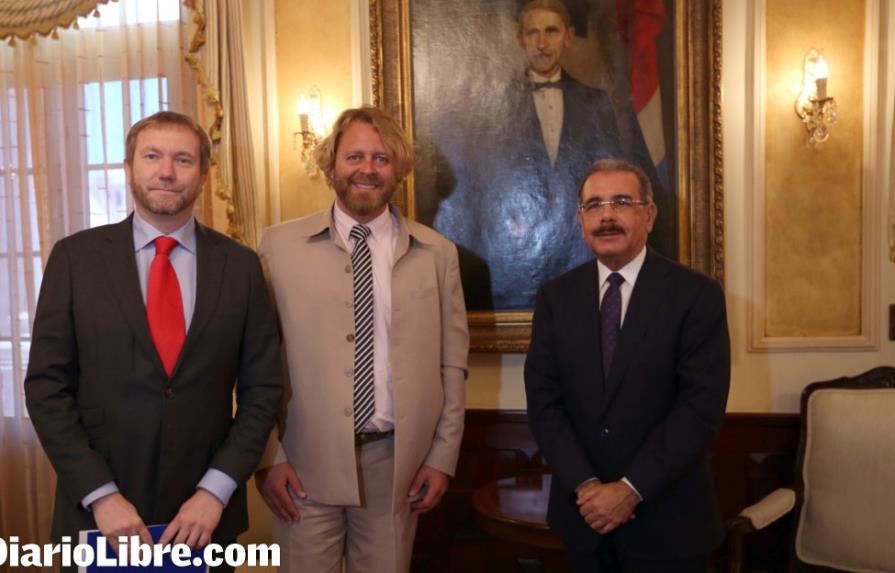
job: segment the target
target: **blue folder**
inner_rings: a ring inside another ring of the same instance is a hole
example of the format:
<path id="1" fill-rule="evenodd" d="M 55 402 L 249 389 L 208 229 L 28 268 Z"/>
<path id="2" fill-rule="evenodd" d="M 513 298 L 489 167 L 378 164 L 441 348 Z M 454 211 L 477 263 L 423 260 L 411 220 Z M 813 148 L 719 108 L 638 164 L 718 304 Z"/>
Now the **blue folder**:
<path id="1" fill-rule="evenodd" d="M 162 565 L 157 567 L 152 565 L 141 567 L 136 565 L 118 566 L 99 566 L 95 561 L 92 565 L 85 567 L 79 567 L 79 573 L 147 572 L 184 573 L 208 573 L 208 565 L 201 563 L 202 549 L 197 549 L 192 552 L 190 559 L 193 565 L 182 567 L 175 566 L 169 553 L 165 553 Z M 99 530 L 84 530 L 79 533 L 79 543 L 90 545 L 94 550 L 94 554 L 98 556 L 97 541 L 101 535 Z M 158 541 L 168 524 L 158 524 L 147 527 L 154 542 Z M 107 541 L 106 555 L 110 558 L 115 559 L 112 548 Z M 198 557 L 200 564 L 195 564 Z"/>

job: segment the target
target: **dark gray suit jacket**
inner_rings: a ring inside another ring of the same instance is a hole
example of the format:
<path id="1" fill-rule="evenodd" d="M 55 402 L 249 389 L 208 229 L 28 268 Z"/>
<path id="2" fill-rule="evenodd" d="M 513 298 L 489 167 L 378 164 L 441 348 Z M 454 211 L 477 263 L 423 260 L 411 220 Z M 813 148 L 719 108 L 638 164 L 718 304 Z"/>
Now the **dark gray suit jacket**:
<path id="1" fill-rule="evenodd" d="M 538 293 L 533 322 L 532 340 L 525 366 L 525 382 L 530 422 L 535 436 L 554 474 L 547 520 L 569 546 L 583 551 L 596 546 L 602 538 L 587 526 L 574 503 L 574 487 L 594 476 L 605 482 L 628 478 L 644 498 L 635 511 L 637 518 L 619 527 L 612 536 L 629 552 L 642 558 L 673 559 L 708 553 L 722 538 L 721 517 L 705 452 L 723 420 L 729 386 L 730 355 L 724 296 L 718 282 L 649 250 L 633 290 L 608 377 L 603 378 L 598 303 L 598 271 L 593 260 L 546 284 Z"/>
<path id="2" fill-rule="evenodd" d="M 220 470 L 240 484 L 224 511 L 214 539 L 231 540 L 247 528 L 245 481 L 256 467 L 273 424 L 282 390 L 279 339 L 271 302 L 256 254 L 203 225 L 197 225 L 196 306 L 184 347 L 169 380 L 150 338 L 137 272 L 131 216 L 123 222 L 79 232 L 56 243 L 46 267 L 37 308 L 25 388 L 28 409 L 40 439 L 58 475 L 52 532 L 56 538 L 96 527 L 92 514 L 79 504 L 84 497 L 103 484 L 113 480 L 147 524 L 170 522 L 209 467 Z M 234 386 L 238 406 L 234 417 L 232 408 Z"/>

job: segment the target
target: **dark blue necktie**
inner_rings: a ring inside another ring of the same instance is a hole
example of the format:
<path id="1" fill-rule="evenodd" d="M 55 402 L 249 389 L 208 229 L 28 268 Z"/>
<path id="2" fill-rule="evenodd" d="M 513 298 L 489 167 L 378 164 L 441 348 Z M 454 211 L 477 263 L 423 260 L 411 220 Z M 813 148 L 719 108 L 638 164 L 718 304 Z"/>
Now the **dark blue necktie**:
<path id="1" fill-rule="evenodd" d="M 620 332 L 621 312 L 621 296 L 620 285 L 624 282 L 624 278 L 617 272 L 613 272 L 608 278 L 609 286 L 603 298 L 600 308 L 601 332 L 601 342 L 603 366 L 604 380 L 608 378 L 611 364 Z"/>

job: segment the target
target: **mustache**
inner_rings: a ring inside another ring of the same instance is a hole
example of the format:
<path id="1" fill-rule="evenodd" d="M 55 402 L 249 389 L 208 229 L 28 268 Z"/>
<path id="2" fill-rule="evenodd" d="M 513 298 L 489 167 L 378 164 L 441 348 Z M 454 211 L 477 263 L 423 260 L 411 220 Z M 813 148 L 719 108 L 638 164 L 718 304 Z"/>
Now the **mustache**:
<path id="1" fill-rule="evenodd" d="M 600 236 L 600 235 L 616 233 L 624 234 L 625 230 L 621 227 L 617 225 L 613 224 L 606 224 L 599 227 L 592 232 L 592 236 Z"/>
<path id="2" fill-rule="evenodd" d="M 378 185 L 383 185 L 383 178 L 376 174 L 372 174 L 366 175 L 357 174 L 349 178 L 349 183 L 355 184 Z"/>

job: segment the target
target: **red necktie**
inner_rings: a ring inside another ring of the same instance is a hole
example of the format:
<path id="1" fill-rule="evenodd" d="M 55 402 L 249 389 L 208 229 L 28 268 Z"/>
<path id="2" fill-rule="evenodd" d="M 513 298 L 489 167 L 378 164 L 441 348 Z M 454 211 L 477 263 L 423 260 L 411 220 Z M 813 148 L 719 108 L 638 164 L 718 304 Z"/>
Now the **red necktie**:
<path id="1" fill-rule="evenodd" d="M 156 254 L 151 264 L 147 290 L 147 319 L 152 339 L 168 376 L 172 373 L 185 338 L 185 324 L 181 293 L 175 271 L 169 259 L 169 254 L 179 242 L 174 238 L 163 236 L 155 240 Z"/>

